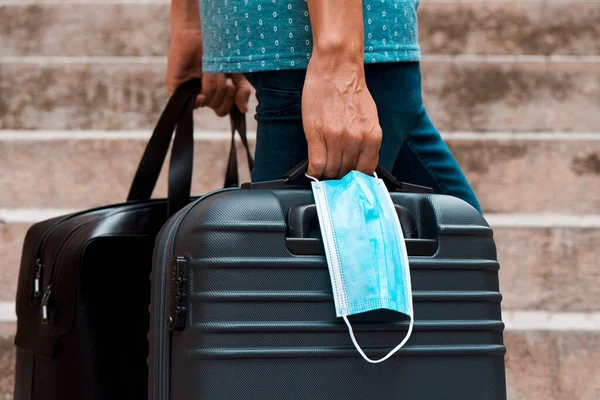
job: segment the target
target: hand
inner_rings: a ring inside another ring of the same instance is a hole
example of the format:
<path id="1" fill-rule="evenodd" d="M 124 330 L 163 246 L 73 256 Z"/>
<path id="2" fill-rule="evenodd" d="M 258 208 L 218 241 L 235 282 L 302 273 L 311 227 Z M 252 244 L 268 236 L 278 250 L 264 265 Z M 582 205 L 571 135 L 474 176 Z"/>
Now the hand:
<path id="1" fill-rule="evenodd" d="M 357 170 L 370 175 L 375 171 L 378 163 L 378 155 L 381 144 L 382 134 L 375 103 L 367 88 L 364 73 L 363 60 L 352 62 L 344 61 L 340 62 L 330 58 L 322 59 L 314 54 L 309 64 L 302 95 L 302 119 L 308 146 L 309 163 L 308 174 L 317 178 L 326 178 L 331 179 L 340 178 L 352 170 Z"/>
<path id="2" fill-rule="evenodd" d="M 242 74 L 215 74 L 202 72 L 202 36 L 200 28 L 181 29 L 173 28 L 169 50 L 166 81 L 167 88 L 171 93 L 182 83 L 192 79 L 202 79 L 202 92 L 195 100 L 195 107 L 207 106 L 213 109 L 218 116 L 228 115 L 235 103 L 242 112 L 248 112 L 248 102 L 251 91 L 251 85 Z"/>

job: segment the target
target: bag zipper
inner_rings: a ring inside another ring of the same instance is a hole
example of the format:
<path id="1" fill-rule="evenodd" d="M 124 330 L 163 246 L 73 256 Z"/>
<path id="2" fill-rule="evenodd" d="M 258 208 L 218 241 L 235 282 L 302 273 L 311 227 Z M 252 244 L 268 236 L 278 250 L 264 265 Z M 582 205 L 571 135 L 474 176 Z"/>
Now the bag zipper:
<path id="1" fill-rule="evenodd" d="M 58 251 L 54 258 L 50 264 L 50 274 L 46 288 L 43 294 L 42 301 L 41 320 L 42 324 L 48 324 L 53 322 L 53 318 L 55 314 L 55 310 L 51 306 L 50 301 L 52 296 L 53 290 L 52 291 L 58 263 L 68 243 L 75 233 L 86 224 L 86 221 L 69 233 L 69 234 L 61 243 Z M 37 299 L 41 294 L 42 275 L 43 267 L 41 260 L 41 256 L 48 238 L 58 225 L 74 217 L 109 209 L 132 204 L 129 202 L 127 203 L 116 204 L 109 207 L 99 207 L 95 209 L 88 210 L 66 216 L 53 225 L 46 233 L 42 241 L 38 250 L 39 257 L 36 261 L 36 266 L 34 269 L 35 274 L 34 281 L 34 298 L 36 298 L 36 288 L 37 290 Z"/>
<path id="2" fill-rule="evenodd" d="M 52 290 L 55 277 L 58 263 L 70 239 L 86 224 L 84 223 L 69 233 L 69 235 L 62 242 L 60 246 L 59 250 L 55 256 L 51 264 L 50 274 L 47 287 L 44 292 L 42 299 L 42 316 L 41 320 L 42 324 L 47 324 L 53 322 L 55 313 L 53 308 L 50 307 L 50 301 L 52 294 Z"/>
<path id="3" fill-rule="evenodd" d="M 40 297 L 41 293 L 41 292 L 42 271 L 43 267 L 41 261 L 42 260 L 38 257 L 35 262 L 34 273 L 34 283 L 33 287 L 34 289 L 33 294 L 33 298 L 36 299 Z"/>
<path id="4" fill-rule="evenodd" d="M 42 301 L 42 324 L 48 324 L 50 320 L 51 321 L 53 320 L 54 314 L 54 310 L 50 309 L 49 306 L 49 301 L 52 291 L 52 285 L 49 285 L 46 290 L 43 296 Z"/>
<path id="5" fill-rule="evenodd" d="M 72 213 L 74 214 L 69 214 L 61 218 L 49 227 L 44 233 L 37 247 L 36 258 L 34 268 L 34 272 L 33 291 L 32 295 L 34 302 L 42 296 L 41 288 L 43 275 L 44 265 L 42 261 L 42 258 L 45 247 L 49 237 L 56 229 L 60 225 L 64 222 L 75 216 L 80 213 Z"/>
<path id="6" fill-rule="evenodd" d="M 42 257 L 44 252 L 45 246 L 50 236 L 58 226 L 72 218 L 83 214 L 102 210 L 108 208 L 105 206 L 95 208 L 66 215 L 61 218 L 49 227 L 44 233 L 37 247 L 36 259 L 34 267 L 34 279 L 32 287 L 33 291 L 32 296 L 35 301 L 42 296 L 41 287 L 42 283 L 43 273 L 45 267 L 42 261 Z M 112 207 L 117 207 L 136 203 L 132 201 L 109 206 Z"/>

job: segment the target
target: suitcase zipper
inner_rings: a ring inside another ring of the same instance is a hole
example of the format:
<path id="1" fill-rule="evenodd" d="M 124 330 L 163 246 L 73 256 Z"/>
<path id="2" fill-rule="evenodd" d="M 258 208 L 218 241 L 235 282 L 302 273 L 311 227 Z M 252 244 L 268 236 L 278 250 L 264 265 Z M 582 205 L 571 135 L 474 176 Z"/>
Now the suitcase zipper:
<path id="1" fill-rule="evenodd" d="M 158 328 L 153 330 L 157 333 L 154 345 L 159 347 L 159 351 L 154 353 L 154 377 L 153 381 L 155 390 L 158 395 L 155 400 L 166 398 L 165 389 L 169 387 L 169 383 L 167 379 L 164 360 L 165 354 L 162 349 L 165 345 L 165 335 L 168 329 L 165 329 L 166 315 L 166 302 L 162 299 L 166 300 L 165 286 L 161 278 L 157 277 L 158 292 L 157 296 L 153 293 L 154 298 L 158 301 L 158 318 L 155 318 L 155 326 Z M 224 188 L 210 193 L 199 198 L 192 202 L 172 216 L 171 222 L 168 222 L 162 235 L 165 239 L 157 243 L 166 243 L 155 264 L 161 265 L 173 255 L 174 247 L 174 237 L 183 219 L 191 208 L 198 203 L 213 195 L 232 190 L 240 190 L 236 188 Z M 151 325 L 150 329 L 154 329 Z M 155 310 L 157 305 L 154 305 Z"/>
<path id="2" fill-rule="evenodd" d="M 158 292 L 158 296 L 154 296 L 154 293 L 150 294 L 158 301 L 158 318 L 155 317 L 155 323 L 158 329 L 154 329 L 157 337 L 154 344 L 155 347 L 159 346 L 159 351 L 154 351 L 154 383 L 158 400 L 165 398 L 165 388 L 169 387 L 169 382 L 164 380 L 166 379 L 164 360 L 165 355 L 163 348 L 165 345 L 165 337 L 166 329 L 164 329 L 166 303 L 168 300 L 165 293 L 165 286 L 159 276 L 157 278 Z M 186 212 L 196 201 L 195 201 L 175 214 L 171 223 L 166 228 L 165 242 L 166 242 L 158 264 L 162 264 L 169 256 L 173 251 L 173 243 L 172 236 L 177 230 L 180 221 Z M 154 350 L 150 349 L 151 353 Z M 150 329 L 153 329 L 151 325 Z"/>

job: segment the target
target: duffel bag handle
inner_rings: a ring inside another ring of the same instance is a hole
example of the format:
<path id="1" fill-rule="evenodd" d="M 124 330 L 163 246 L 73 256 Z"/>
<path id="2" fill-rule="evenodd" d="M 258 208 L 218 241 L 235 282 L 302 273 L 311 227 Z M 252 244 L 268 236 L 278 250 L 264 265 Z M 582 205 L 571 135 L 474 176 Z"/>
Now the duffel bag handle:
<path id="1" fill-rule="evenodd" d="M 132 183 L 128 197 L 128 201 L 136 200 L 143 201 L 150 199 L 158 179 L 172 139 L 174 130 L 177 130 L 173 144 L 169 173 L 169 213 L 172 214 L 189 202 L 193 165 L 193 114 L 195 98 L 201 91 L 201 80 L 197 79 L 186 82 L 179 86 L 169 100 L 159 119 L 142 157 Z M 224 187 L 239 186 L 237 159 L 235 149 L 235 132 L 239 134 L 246 151 L 249 168 L 253 169 L 253 161 L 247 138 L 245 115 L 235 106 L 230 115 L 231 127 L 231 143 Z"/>
<path id="2" fill-rule="evenodd" d="M 235 133 L 238 133 L 245 150 L 249 169 L 252 171 L 254 167 L 254 161 L 249 146 L 247 136 L 246 119 L 244 113 L 241 112 L 235 104 L 230 113 L 231 137 L 230 151 L 228 161 L 225 180 L 224 187 L 235 187 L 239 186 L 237 156 L 235 140 Z"/>
<path id="3" fill-rule="evenodd" d="M 284 174 L 280 179 L 271 181 L 250 183 L 246 183 L 242 185 L 242 189 L 271 189 L 291 187 L 309 187 L 309 182 L 307 181 L 300 185 L 294 184 L 298 181 L 301 181 L 308 169 L 308 159 L 306 159 Z M 381 166 L 379 164 L 375 171 L 378 177 L 382 179 L 389 191 L 421 193 L 433 193 L 433 189 L 428 187 L 398 181 L 393 175 Z"/>
<path id="4" fill-rule="evenodd" d="M 150 199 L 166 157 L 172 138 L 174 129 L 178 124 L 189 100 L 200 92 L 201 85 L 198 79 L 186 82 L 179 86 L 172 96 L 171 96 L 158 121 L 151 137 L 148 142 L 139 164 L 131 186 L 128 197 L 128 201 L 136 200 L 143 201 Z"/>

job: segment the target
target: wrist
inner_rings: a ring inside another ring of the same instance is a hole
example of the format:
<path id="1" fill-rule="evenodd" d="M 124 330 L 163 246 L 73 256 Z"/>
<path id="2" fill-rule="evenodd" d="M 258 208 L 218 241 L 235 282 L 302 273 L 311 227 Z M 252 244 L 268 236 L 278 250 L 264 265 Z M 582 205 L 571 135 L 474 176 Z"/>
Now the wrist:
<path id="1" fill-rule="evenodd" d="M 202 32 L 200 28 L 193 25 L 183 24 L 172 24 L 171 31 L 171 39 L 178 38 L 178 37 L 183 38 L 192 38 L 202 40 Z"/>
<path id="2" fill-rule="evenodd" d="M 327 59 L 340 62 L 342 61 L 350 63 L 363 64 L 364 60 L 364 39 L 358 40 L 353 40 L 349 37 L 344 37 L 336 38 L 335 35 L 328 35 L 328 37 L 324 39 L 319 39 L 315 38 L 313 49 L 313 57 L 320 59 Z"/>
<path id="3" fill-rule="evenodd" d="M 200 21 L 188 20 L 182 18 L 176 17 L 178 18 L 171 18 L 171 34 L 184 33 L 195 33 L 201 35 L 201 30 Z"/>
<path id="4" fill-rule="evenodd" d="M 364 81 L 365 77 L 364 70 L 364 52 L 358 52 L 349 53 L 339 52 L 316 52 L 314 50 L 309 62 L 307 74 L 311 75 L 316 74 L 321 76 L 327 79 L 331 79 L 335 80 L 339 78 L 352 77 L 360 81 Z"/>

